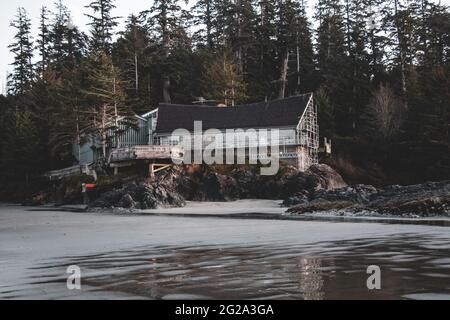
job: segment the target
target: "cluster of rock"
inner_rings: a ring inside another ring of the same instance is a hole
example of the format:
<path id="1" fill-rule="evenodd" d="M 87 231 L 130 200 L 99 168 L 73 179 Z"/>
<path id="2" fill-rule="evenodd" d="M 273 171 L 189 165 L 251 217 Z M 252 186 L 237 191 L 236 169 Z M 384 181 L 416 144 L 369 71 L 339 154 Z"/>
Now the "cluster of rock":
<path id="1" fill-rule="evenodd" d="M 306 172 L 300 172 L 293 167 L 287 166 L 282 167 L 276 176 L 261 176 L 256 167 L 237 166 L 230 168 L 221 167 L 217 168 L 205 166 L 175 167 L 161 173 L 152 181 L 145 181 L 130 183 L 103 193 L 91 203 L 91 207 L 109 208 L 114 207 L 144 209 L 173 206 L 184 206 L 185 200 L 204 201 L 227 201 L 250 198 L 265 199 L 285 199 L 290 196 L 322 189 L 331 189 L 346 186 L 341 176 L 327 165 L 317 165 L 312 167 Z"/>
<path id="2" fill-rule="evenodd" d="M 185 198 L 178 192 L 177 188 L 179 175 L 173 170 L 162 173 L 154 182 L 143 181 L 128 183 L 120 187 L 101 193 L 99 197 L 90 203 L 90 207 L 109 208 L 144 209 L 154 209 L 160 207 L 180 207 L 185 205 Z"/>
<path id="3" fill-rule="evenodd" d="M 332 190 L 319 190 L 305 194 L 304 193 L 290 197 L 284 201 L 285 205 L 291 207 L 288 212 L 299 214 L 326 211 L 335 211 L 355 213 L 360 212 L 369 212 L 382 215 L 411 216 L 409 215 L 423 216 L 450 215 L 450 181 L 442 181 L 406 186 L 402 186 L 396 185 L 384 188 L 376 188 L 370 185 L 361 185 L 349 186 Z"/>
<path id="4" fill-rule="evenodd" d="M 160 207 L 183 207 L 186 200 L 201 201 L 230 201 L 238 199 L 284 199 L 283 205 L 289 207 L 288 212 L 295 214 L 319 212 L 344 212 L 355 213 L 368 212 L 372 214 L 411 215 L 427 216 L 432 215 L 450 215 L 450 181 L 434 182 L 408 186 L 392 186 L 384 188 L 376 188 L 370 185 L 360 185 L 348 186 L 339 174 L 326 164 L 313 165 L 307 172 L 300 172 L 293 167 L 282 166 L 276 176 L 260 176 L 258 168 L 247 166 L 223 167 L 195 166 L 178 166 L 159 173 L 153 181 L 146 180 L 125 184 L 107 191 L 100 192 L 91 203 L 90 207 L 138 209 L 152 209 Z"/>

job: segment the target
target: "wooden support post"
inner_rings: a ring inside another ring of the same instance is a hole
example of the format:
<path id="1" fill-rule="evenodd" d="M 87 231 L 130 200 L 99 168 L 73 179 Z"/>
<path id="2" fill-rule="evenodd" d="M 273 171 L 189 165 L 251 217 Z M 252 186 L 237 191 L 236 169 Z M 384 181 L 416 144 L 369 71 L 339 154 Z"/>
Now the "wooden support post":
<path id="1" fill-rule="evenodd" d="M 149 176 L 152 180 L 155 176 L 155 172 L 156 173 L 160 171 L 164 170 L 172 166 L 170 165 L 172 164 L 157 164 L 151 163 L 153 164 L 149 164 Z"/>
<path id="2" fill-rule="evenodd" d="M 155 175 L 154 166 L 154 164 L 150 164 L 149 167 L 149 175 L 150 179 L 154 179 Z"/>

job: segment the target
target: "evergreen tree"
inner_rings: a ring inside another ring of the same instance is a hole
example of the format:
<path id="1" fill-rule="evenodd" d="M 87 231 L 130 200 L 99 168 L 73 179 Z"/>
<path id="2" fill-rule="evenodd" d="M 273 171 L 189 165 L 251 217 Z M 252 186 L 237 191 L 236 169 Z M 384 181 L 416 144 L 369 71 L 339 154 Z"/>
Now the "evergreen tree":
<path id="1" fill-rule="evenodd" d="M 16 33 L 14 37 L 14 41 L 11 45 L 7 46 L 14 55 L 14 61 L 12 64 L 13 68 L 13 72 L 9 75 L 8 80 L 9 93 L 12 94 L 19 95 L 24 93 L 31 88 L 33 81 L 33 67 L 32 63 L 33 53 L 33 46 L 32 39 L 30 34 L 31 22 L 24 8 L 18 8 L 15 19 L 11 22 L 11 26 L 16 29 Z"/>
<path id="2" fill-rule="evenodd" d="M 388 41 L 387 37 L 385 35 L 383 21 L 383 17 L 387 16 L 386 6 L 383 4 L 384 0 L 365 0 L 364 4 L 365 6 L 364 16 L 366 20 L 366 29 L 367 43 L 366 43 L 368 54 L 369 76 L 374 86 L 377 86 L 384 78 L 386 74 L 385 62 L 386 58 L 385 51 Z"/>
<path id="3" fill-rule="evenodd" d="M 247 98 L 246 93 L 246 85 L 240 73 L 237 60 L 229 49 L 223 53 L 216 56 L 216 57 L 208 67 L 204 76 L 204 80 L 208 85 L 208 91 L 204 93 L 206 98 L 215 100 L 218 104 L 222 104 L 226 106 L 234 106 L 238 103 L 243 101 Z"/>
<path id="4" fill-rule="evenodd" d="M 413 63 L 415 54 L 414 49 L 418 40 L 416 30 L 415 30 L 417 26 L 414 17 L 413 8 L 404 3 L 400 0 L 394 0 L 386 17 L 386 23 L 385 28 L 389 29 L 389 44 L 392 49 L 393 54 L 390 59 L 391 67 L 397 70 L 400 76 L 400 83 L 396 83 L 397 86 L 402 94 L 403 98 L 406 98 L 408 86 L 408 76 L 409 68 Z"/>
<path id="5" fill-rule="evenodd" d="M 168 64 L 173 42 L 180 36 L 184 36 L 184 31 L 180 32 L 183 28 L 184 21 L 188 21 L 189 16 L 187 12 L 181 9 L 178 0 L 155 0 L 150 10 L 143 13 L 147 18 L 148 20 L 149 29 L 154 40 L 158 46 L 158 51 L 155 53 L 160 63 L 162 72 L 161 76 L 162 90 L 162 100 L 167 103 L 171 103 L 171 95 L 170 91 L 171 83 L 170 65 Z"/>
<path id="6" fill-rule="evenodd" d="M 213 33 L 216 45 L 222 50 L 230 47 L 231 39 L 235 37 L 235 19 L 236 17 L 234 13 L 235 9 L 235 0 L 214 0 L 216 5 L 216 12 L 217 10 L 215 25 L 215 33 Z"/>
<path id="7" fill-rule="evenodd" d="M 117 19 L 119 18 L 112 15 L 112 11 L 115 7 L 114 0 L 95 0 L 85 7 L 92 10 L 94 14 L 87 14 L 85 15 L 92 20 L 89 24 L 91 27 L 90 50 L 95 51 L 102 51 L 106 53 L 110 53 L 112 48 L 112 38 L 114 34 L 114 29 L 118 24 Z"/>
<path id="8" fill-rule="evenodd" d="M 45 70 L 49 67 L 50 61 L 50 37 L 49 16 L 50 12 L 48 10 L 44 5 L 41 9 L 40 17 L 39 32 L 38 38 L 36 41 L 37 44 L 36 49 L 38 50 L 40 58 L 39 62 L 37 64 L 37 71 L 40 76 L 43 77 Z"/>
<path id="9" fill-rule="evenodd" d="M 336 131 L 340 134 L 348 134 L 352 127 L 352 122 L 350 122 L 347 102 L 349 70 L 349 62 L 346 51 L 344 16 L 343 8 L 339 0 L 319 0 L 316 6 L 316 20 L 318 21 L 316 51 L 317 65 L 323 86 L 326 90 L 333 106 L 336 127 Z"/>
<path id="10" fill-rule="evenodd" d="M 91 115 L 91 120 L 84 129 L 84 131 L 100 138 L 102 147 L 102 154 L 105 159 L 107 155 L 106 152 L 108 144 L 114 147 L 120 147 L 120 127 L 122 123 L 126 127 L 131 127 L 133 124 L 132 111 L 125 103 L 126 99 L 126 95 L 125 91 L 126 85 L 118 68 L 114 66 L 111 57 L 104 53 L 99 53 L 90 57 L 90 61 L 87 72 L 88 74 L 89 86 L 85 92 L 88 100 L 88 111 Z M 110 140 L 111 132 L 114 139 Z"/>
<path id="11" fill-rule="evenodd" d="M 150 41 L 148 33 L 141 18 L 131 14 L 126 23 L 125 30 L 120 33 L 120 37 L 114 45 L 113 54 L 115 64 L 121 68 L 124 77 L 129 85 L 127 88 L 128 103 L 133 106 L 133 109 L 144 112 L 150 103 L 148 88 L 149 84 L 146 72 L 149 64 L 150 46 Z"/>
<path id="12" fill-rule="evenodd" d="M 313 51 L 310 28 L 305 9 L 305 4 L 295 1 L 285 0 L 279 2 L 279 12 L 277 24 L 278 25 L 277 36 L 278 58 L 280 62 L 280 75 L 279 79 L 280 83 L 279 97 L 283 97 L 286 95 L 299 94 L 302 90 L 313 90 L 312 85 L 306 85 L 310 82 L 314 67 L 313 62 Z"/>
<path id="13" fill-rule="evenodd" d="M 250 48 L 254 46 L 255 28 L 256 13 L 252 5 L 252 0 L 235 0 L 231 7 L 229 14 L 233 16 L 231 28 L 231 34 L 229 38 L 229 45 L 233 50 L 237 60 L 239 72 L 244 76 L 247 72 L 248 60 L 250 59 L 249 54 Z"/>
<path id="14" fill-rule="evenodd" d="M 134 90 L 137 94 L 139 90 L 139 65 L 142 64 L 145 57 L 145 53 L 149 46 L 150 42 L 147 32 L 140 19 L 136 15 L 131 15 L 126 23 L 125 31 L 121 32 L 120 37 L 115 44 L 114 57 L 117 58 L 118 62 L 122 61 L 124 69 L 130 80 L 133 84 Z"/>
<path id="15" fill-rule="evenodd" d="M 370 26 L 367 25 L 368 17 L 371 13 L 371 9 L 366 2 L 357 0 L 345 0 L 345 14 L 346 36 L 346 48 L 350 70 L 349 69 L 347 82 L 349 86 L 345 89 L 348 90 L 347 99 L 347 110 L 350 121 L 351 130 L 357 129 L 362 111 L 363 107 L 369 103 L 368 97 L 370 96 L 370 57 L 368 51 L 369 46 L 368 39 L 369 41 Z"/>
<path id="16" fill-rule="evenodd" d="M 31 175 L 42 170 L 41 164 L 38 160 L 41 155 L 40 152 L 40 141 L 38 135 L 38 129 L 32 112 L 25 110 L 16 112 L 15 119 L 14 144 L 13 148 L 9 150 L 12 154 L 13 163 L 10 167 L 10 169 L 14 170 L 16 176 L 20 177 L 27 187 L 29 186 Z"/>
<path id="17" fill-rule="evenodd" d="M 58 162 L 52 161 L 53 159 L 51 150 L 55 145 L 50 142 L 52 125 L 56 121 L 60 121 L 61 118 L 58 116 L 58 112 L 64 107 L 64 103 L 61 98 L 60 93 L 62 86 L 61 79 L 53 69 L 48 68 L 43 71 L 41 76 L 37 79 L 32 88 L 27 94 L 27 108 L 33 115 L 36 126 L 36 131 L 35 135 L 38 140 L 40 148 L 39 156 L 41 157 L 42 161 L 39 166 L 44 170 L 52 170 L 50 169 L 60 166 Z M 72 112 L 65 109 L 68 114 Z"/>
<path id="18" fill-rule="evenodd" d="M 248 89 L 251 96 L 257 99 L 267 99 L 272 96 L 273 86 L 273 81 L 279 77 L 279 73 L 277 69 L 274 65 L 274 60 L 277 54 L 277 9 L 274 1 L 264 0 L 260 2 L 259 15 L 256 20 L 255 33 L 255 43 L 253 51 L 253 56 L 248 69 Z"/>
<path id="19" fill-rule="evenodd" d="M 55 163 L 61 164 L 62 162 L 66 166 L 75 164 L 73 154 L 73 144 L 76 143 L 79 151 L 81 145 L 87 141 L 90 137 L 89 127 L 91 123 L 93 114 L 89 108 L 88 100 L 85 96 L 85 88 L 88 84 L 88 68 L 85 68 L 85 62 L 83 62 L 80 67 L 74 70 L 66 70 L 61 77 L 56 78 L 49 73 L 48 80 L 52 84 L 48 93 L 48 97 L 54 97 L 49 101 L 53 101 L 52 108 L 48 123 L 49 131 L 49 140 L 51 156 Z M 78 153 L 78 160 L 80 156 Z"/>
<path id="20" fill-rule="evenodd" d="M 215 37 L 215 33 L 217 33 L 217 17 L 218 11 L 216 6 L 218 2 L 215 0 L 198 0 L 192 9 L 193 13 L 193 23 L 198 29 L 194 35 L 194 41 L 212 51 L 217 45 Z"/>
<path id="21" fill-rule="evenodd" d="M 50 32 L 50 45 L 51 51 L 50 58 L 50 62 L 54 70 L 60 75 L 65 70 L 72 70 L 78 66 L 85 54 L 86 44 L 87 37 L 83 33 L 79 31 L 78 27 L 74 25 L 71 17 L 71 13 L 61 0 L 56 3 L 56 7 Z"/>

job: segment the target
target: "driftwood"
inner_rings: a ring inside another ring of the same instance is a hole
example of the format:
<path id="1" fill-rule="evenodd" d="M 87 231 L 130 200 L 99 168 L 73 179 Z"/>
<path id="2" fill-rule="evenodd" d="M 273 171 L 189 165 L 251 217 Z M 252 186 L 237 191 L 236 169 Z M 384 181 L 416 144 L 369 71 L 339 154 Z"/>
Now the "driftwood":
<path id="1" fill-rule="evenodd" d="M 81 167 L 78 165 L 66 168 L 57 170 L 53 170 L 48 172 L 44 174 L 44 177 L 48 179 L 49 180 L 59 180 L 68 177 L 74 176 L 80 174 L 81 174 Z"/>
<path id="2" fill-rule="evenodd" d="M 43 175 L 43 177 L 51 181 L 56 180 L 60 180 L 64 178 L 75 176 L 83 173 L 84 174 L 89 175 L 94 177 L 94 180 L 97 180 L 97 176 L 96 171 L 92 168 L 91 167 L 92 164 L 89 164 L 85 165 L 78 165 L 65 168 L 57 170 L 53 170 L 48 172 Z"/>

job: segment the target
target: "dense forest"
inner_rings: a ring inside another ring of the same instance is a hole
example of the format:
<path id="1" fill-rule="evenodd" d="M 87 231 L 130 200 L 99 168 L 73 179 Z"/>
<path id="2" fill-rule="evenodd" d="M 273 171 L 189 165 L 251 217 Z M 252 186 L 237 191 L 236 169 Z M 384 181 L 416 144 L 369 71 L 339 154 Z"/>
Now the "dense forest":
<path id="1" fill-rule="evenodd" d="M 155 109 L 159 102 L 190 103 L 204 99 L 231 106 L 241 103 L 276 99 L 313 91 L 318 108 L 321 137 L 332 138 L 334 155 L 324 161 L 329 162 L 351 182 L 366 182 L 379 184 L 404 183 L 450 178 L 450 141 L 449 136 L 450 114 L 450 9 L 431 0 L 318 0 L 315 6 L 313 19 L 309 19 L 305 9 L 306 0 L 202 0 L 195 1 L 161 0 L 149 1 L 148 10 L 128 16 L 125 27 L 120 30 L 113 0 L 93 0 L 84 10 L 90 21 L 89 32 L 85 33 L 72 22 L 71 14 L 62 1 L 58 1 L 53 8 L 42 7 L 39 21 L 32 21 L 24 8 L 18 8 L 11 22 L 16 37 L 9 47 L 15 58 L 8 80 L 8 94 L 0 97 L 0 179 L 3 184 L 14 181 L 26 184 L 46 170 L 73 165 L 72 143 L 80 138 L 80 131 L 102 135 L 118 126 L 118 120 Z M 37 37 L 31 37 L 32 23 L 40 29 Z"/>

